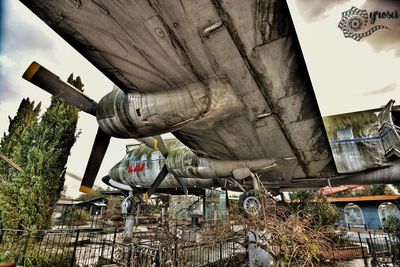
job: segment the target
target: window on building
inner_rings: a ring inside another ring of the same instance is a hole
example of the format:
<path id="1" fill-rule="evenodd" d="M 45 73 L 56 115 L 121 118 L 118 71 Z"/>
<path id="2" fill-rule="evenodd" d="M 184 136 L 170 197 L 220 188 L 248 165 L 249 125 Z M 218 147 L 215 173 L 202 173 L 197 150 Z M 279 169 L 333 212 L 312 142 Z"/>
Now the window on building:
<path id="1" fill-rule="evenodd" d="M 354 227 L 361 227 L 365 224 L 364 219 L 363 213 L 360 207 L 357 205 L 353 203 L 350 203 L 345 206 L 344 211 L 345 216 L 347 224 Z"/>
<path id="2" fill-rule="evenodd" d="M 383 225 L 383 222 L 386 217 L 390 216 L 394 216 L 400 218 L 400 211 L 396 205 L 390 202 L 384 202 L 386 203 L 382 203 L 378 208 L 378 211 L 381 224 Z"/>

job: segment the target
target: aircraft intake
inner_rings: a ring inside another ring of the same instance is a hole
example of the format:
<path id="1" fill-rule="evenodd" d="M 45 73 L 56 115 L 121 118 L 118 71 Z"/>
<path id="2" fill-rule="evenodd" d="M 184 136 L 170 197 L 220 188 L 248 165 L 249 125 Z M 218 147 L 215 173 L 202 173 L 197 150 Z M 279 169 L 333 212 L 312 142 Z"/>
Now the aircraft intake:
<path id="1" fill-rule="evenodd" d="M 177 89 L 144 93 L 137 92 L 131 93 L 126 93 L 119 89 L 111 92 L 101 99 L 98 105 L 96 115 L 99 125 L 104 132 L 114 137 L 123 138 L 137 138 L 157 135 L 173 131 L 185 126 L 186 123 L 202 118 L 209 109 L 210 99 L 207 93 L 207 88 L 202 83 L 198 82 Z"/>

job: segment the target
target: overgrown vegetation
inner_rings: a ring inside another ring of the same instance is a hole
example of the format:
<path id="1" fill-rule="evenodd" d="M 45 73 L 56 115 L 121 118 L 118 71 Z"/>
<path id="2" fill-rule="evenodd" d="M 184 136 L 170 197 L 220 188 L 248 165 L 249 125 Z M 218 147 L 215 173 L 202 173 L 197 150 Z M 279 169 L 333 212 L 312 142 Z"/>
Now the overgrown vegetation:
<path id="1" fill-rule="evenodd" d="M 0 263 L 7 263 L 14 262 L 14 257 L 10 251 L 6 251 L 4 252 L 0 252 Z"/>
<path id="2" fill-rule="evenodd" d="M 333 227 L 336 222 L 340 219 L 342 215 L 342 211 L 337 208 L 329 203 L 327 199 L 322 193 L 318 192 L 306 191 L 301 192 L 296 192 L 291 194 L 291 199 L 295 201 L 289 206 L 292 213 L 297 214 L 301 219 L 309 221 L 311 227 L 316 229 L 325 228 L 331 228 L 327 230 L 329 230 Z"/>
<path id="3" fill-rule="evenodd" d="M 392 243 L 391 248 L 391 252 L 395 255 L 399 255 L 400 251 L 400 218 L 399 218 L 395 216 L 391 215 L 383 219 L 383 228 L 385 232 L 389 234 L 389 239 L 390 239 Z"/>
<path id="4" fill-rule="evenodd" d="M 71 266 L 72 259 L 73 259 L 73 249 L 64 249 L 57 251 L 47 250 L 49 251 L 39 253 L 33 246 L 28 248 L 23 262 L 17 262 L 26 267 L 38 267 L 36 266 L 45 267 L 55 267 L 53 266 L 62 267 L 67 267 Z"/>
<path id="5" fill-rule="evenodd" d="M 40 110 L 40 105 L 36 106 L 28 100 L 23 100 L 14 119 L 10 120 L 9 133 L 2 138 L 0 151 L 19 165 L 25 171 L 21 172 L 3 164 L 0 175 L 4 177 L 0 187 L 0 215 L 6 228 L 19 229 L 48 229 L 51 225 L 51 215 L 62 190 L 65 178 L 62 174 L 66 164 L 71 148 L 77 138 L 76 129 L 78 117 L 78 109 L 64 102 L 53 97 L 50 105 L 39 122 L 37 118 Z M 82 90 L 83 85 L 79 77 L 74 79 L 72 73 L 67 81 Z"/>
<path id="6" fill-rule="evenodd" d="M 400 218 L 392 215 L 387 217 L 383 220 L 383 228 L 385 232 L 400 240 Z"/>
<path id="7" fill-rule="evenodd" d="M 266 193 L 261 192 L 257 194 L 263 204 L 259 215 L 247 217 L 237 212 L 235 205 L 230 212 L 231 216 L 230 219 L 244 229 L 240 230 L 234 230 L 229 223 L 215 228 L 211 231 L 208 229 L 202 233 L 203 241 L 211 245 L 230 237 L 242 235 L 243 240 L 247 240 L 247 236 L 249 232 L 257 234 L 257 245 L 267 251 L 274 256 L 277 266 L 311 266 L 317 263 L 332 251 L 333 243 L 332 239 L 335 235 L 334 231 L 335 229 L 334 223 L 341 217 L 341 211 L 329 203 L 323 195 L 317 192 L 309 192 L 295 193 L 294 196 L 298 199 L 291 204 L 276 202 Z"/>

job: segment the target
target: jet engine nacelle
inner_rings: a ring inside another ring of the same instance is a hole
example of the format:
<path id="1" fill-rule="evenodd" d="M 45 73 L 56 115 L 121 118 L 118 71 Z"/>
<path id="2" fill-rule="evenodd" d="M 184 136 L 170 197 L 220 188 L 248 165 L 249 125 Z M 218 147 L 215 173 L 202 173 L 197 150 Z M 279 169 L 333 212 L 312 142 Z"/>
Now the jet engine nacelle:
<path id="1" fill-rule="evenodd" d="M 195 178 L 212 179 L 232 177 L 238 180 L 251 176 L 251 172 L 263 172 L 276 166 L 275 160 L 271 159 L 236 160 L 222 160 L 199 157 L 192 152 L 189 148 L 177 148 L 179 149 L 171 150 L 166 160 L 166 164 L 169 171 L 178 177 L 187 178 Z"/>
<path id="2" fill-rule="evenodd" d="M 121 89 L 114 90 L 102 98 L 97 107 L 96 115 L 100 128 L 109 135 L 120 138 L 137 138 L 157 135 L 173 131 L 179 129 L 191 121 L 201 119 L 210 108 L 211 99 L 208 87 L 200 82 L 196 82 L 179 88 L 168 90 L 142 93 L 140 92 L 124 93 Z"/>

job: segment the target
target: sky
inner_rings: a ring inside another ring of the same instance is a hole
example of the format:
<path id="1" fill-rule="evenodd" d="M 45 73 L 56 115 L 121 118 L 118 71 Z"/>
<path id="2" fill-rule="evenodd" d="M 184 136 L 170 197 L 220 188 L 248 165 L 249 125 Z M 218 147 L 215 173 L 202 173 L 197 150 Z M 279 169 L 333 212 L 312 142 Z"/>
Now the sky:
<path id="1" fill-rule="evenodd" d="M 4 11 L 1 49 L 0 54 L 0 135 L 8 129 L 8 116 L 15 116 L 17 109 L 22 98 L 28 97 L 36 103 L 42 102 L 42 112 L 50 105 L 50 95 L 21 78 L 22 75 L 31 62 L 35 61 L 53 72 L 65 81 L 71 73 L 81 76 L 86 94 L 97 102 L 112 89 L 113 83 L 94 67 L 34 14 L 18 1 L 10 0 L 2 1 Z M 73 147 L 67 165 L 67 170 L 82 177 L 89 157 L 96 132 L 98 127 L 95 118 L 80 111 L 77 129 L 78 127 L 82 132 Z M 106 185 L 101 182 L 101 178 L 107 174 L 109 169 L 125 155 L 125 145 L 136 141 L 132 140 L 119 140 L 113 137 L 96 180 L 96 184 L 106 189 Z M 79 182 L 67 177 L 67 195 L 74 197 L 79 196 Z"/>
<path id="2" fill-rule="evenodd" d="M 288 0 L 289 5 L 322 115 L 324 116 L 375 108 L 385 105 L 391 98 L 398 99 L 400 92 L 399 74 L 400 66 L 400 19 L 392 20 L 377 20 L 376 24 L 383 24 L 391 30 L 380 30 L 358 42 L 352 39 L 343 37 L 343 32 L 337 27 L 343 12 L 354 6 L 368 11 L 383 10 L 400 10 L 399 2 L 386 0 L 375 1 L 355 0 L 335 0 L 331 1 L 311 0 Z M 42 111 L 50 105 L 50 95 L 22 79 L 21 76 L 33 59 L 59 76 L 65 81 L 71 72 L 81 77 L 85 86 L 85 94 L 97 101 L 111 90 L 114 85 L 108 79 L 22 4 L 14 0 L 2 0 L 4 12 L 0 15 L 3 20 L 0 43 L 0 135 L 8 129 L 8 116 L 14 116 L 22 98 L 28 97 L 37 103 L 42 101 Z M 94 118 L 80 111 L 78 127 L 82 132 L 72 150 L 68 161 L 67 170 L 78 175 L 83 175 L 97 128 L 97 124 Z M 108 170 L 125 155 L 125 144 L 136 142 L 133 140 L 112 140 L 99 173 L 96 184 L 105 187 L 100 178 L 107 174 Z M 79 195 L 79 182 L 67 178 L 67 195 L 75 197 Z"/>
<path id="3" fill-rule="evenodd" d="M 390 0 L 335 0 L 331 1 L 309 0 L 288 0 L 290 11 L 292 16 L 316 95 L 321 113 L 325 116 L 362 110 L 378 108 L 384 105 L 391 99 L 395 99 L 399 105 L 400 89 L 400 18 L 394 19 L 377 19 L 374 25 L 381 25 L 391 28 L 377 31 L 359 41 L 344 37 L 343 33 L 338 25 L 344 11 L 348 10 L 353 6 L 360 9 L 365 9 L 369 12 L 380 11 L 397 11 L 400 16 L 400 1 Z M 366 30 L 374 26 L 367 24 Z"/>

